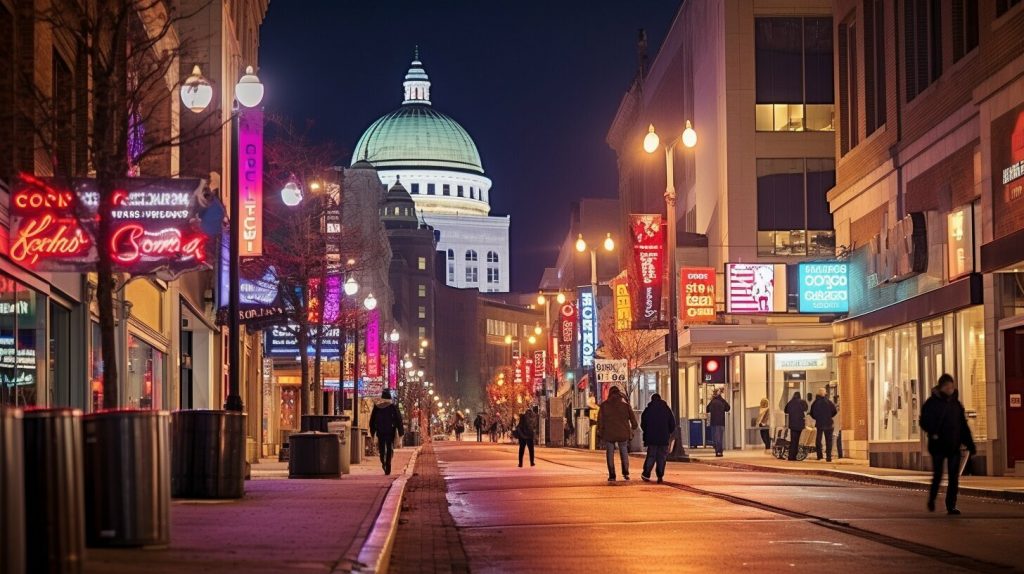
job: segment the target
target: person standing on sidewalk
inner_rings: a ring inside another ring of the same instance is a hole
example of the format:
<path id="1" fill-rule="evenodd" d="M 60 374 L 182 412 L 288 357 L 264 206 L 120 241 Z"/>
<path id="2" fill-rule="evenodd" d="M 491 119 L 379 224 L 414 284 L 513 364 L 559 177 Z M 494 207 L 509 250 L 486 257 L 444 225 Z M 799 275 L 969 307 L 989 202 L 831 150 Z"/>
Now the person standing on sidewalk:
<path id="1" fill-rule="evenodd" d="M 600 406 L 598 413 L 597 428 L 597 438 L 606 441 L 606 453 L 609 476 L 608 481 L 612 482 L 616 480 L 614 461 L 614 453 L 617 447 L 620 453 L 622 475 L 625 480 L 630 480 L 629 467 L 628 444 L 632 437 L 634 431 L 638 426 L 636 418 L 632 408 L 626 401 L 618 387 L 612 386 L 609 390 L 608 397 Z"/>
<path id="2" fill-rule="evenodd" d="M 535 466 L 535 438 L 538 427 L 538 415 L 533 409 L 528 409 L 520 415 L 518 423 L 515 427 L 515 434 L 518 439 L 519 447 L 518 467 L 523 467 L 523 462 L 524 452 L 528 447 L 530 460 L 530 466 Z"/>
<path id="3" fill-rule="evenodd" d="M 808 410 L 808 404 L 800 396 L 800 392 L 796 391 L 784 409 L 787 416 L 787 423 L 790 433 L 790 442 L 789 447 L 788 460 L 793 461 L 797 460 L 797 454 L 799 450 L 800 441 L 802 432 L 806 426 L 805 415 Z"/>
<path id="4" fill-rule="evenodd" d="M 754 421 L 754 426 L 759 429 L 760 437 L 765 446 L 765 450 L 771 452 L 771 442 L 769 424 L 770 426 L 770 410 L 768 398 L 763 398 L 760 402 L 760 407 L 759 412 Z"/>
<path id="5" fill-rule="evenodd" d="M 810 408 L 811 417 L 815 420 L 816 432 L 816 438 L 815 443 L 817 456 L 817 460 L 822 460 L 822 439 L 824 435 L 826 446 L 826 462 L 832 462 L 834 419 L 838 411 L 834 403 L 827 396 L 826 388 L 819 388 L 817 395 Z"/>
<path id="6" fill-rule="evenodd" d="M 484 423 L 483 415 L 479 412 L 474 420 L 473 425 L 477 433 L 477 442 L 482 442 Z"/>
<path id="7" fill-rule="evenodd" d="M 401 437 L 404 433 L 402 417 L 397 405 L 392 402 L 390 390 L 386 389 L 382 392 L 381 399 L 372 410 L 369 422 L 369 431 L 372 438 L 375 434 L 378 440 L 378 447 L 381 464 L 385 475 L 390 475 L 392 460 L 394 452 L 394 443 L 396 436 Z"/>
<path id="8" fill-rule="evenodd" d="M 721 395 L 721 390 L 716 388 L 713 393 L 713 397 L 709 402 L 706 409 L 709 415 L 709 420 L 712 443 L 714 447 L 716 457 L 723 457 L 723 441 L 725 426 L 725 414 L 731 410 L 730 406 Z"/>
<path id="9" fill-rule="evenodd" d="M 670 440 L 676 426 L 674 414 L 658 393 L 652 395 L 649 404 L 642 413 L 640 427 L 643 431 L 643 440 L 647 450 L 647 454 L 642 469 L 641 480 L 650 481 L 652 468 L 656 471 L 657 481 L 660 485 L 663 481 Z"/>
<path id="10" fill-rule="evenodd" d="M 961 459 L 961 445 L 966 447 L 970 456 L 976 455 L 976 447 L 966 417 L 964 408 L 958 397 L 955 380 L 948 374 L 942 374 L 938 380 L 938 385 L 933 389 L 932 394 L 923 405 L 920 420 L 920 426 L 928 435 L 928 449 L 933 461 L 933 473 L 927 506 L 929 511 L 935 511 L 935 503 L 942 477 L 944 462 L 948 469 L 948 481 L 945 502 L 948 515 L 958 515 L 962 513 L 956 508 Z"/>

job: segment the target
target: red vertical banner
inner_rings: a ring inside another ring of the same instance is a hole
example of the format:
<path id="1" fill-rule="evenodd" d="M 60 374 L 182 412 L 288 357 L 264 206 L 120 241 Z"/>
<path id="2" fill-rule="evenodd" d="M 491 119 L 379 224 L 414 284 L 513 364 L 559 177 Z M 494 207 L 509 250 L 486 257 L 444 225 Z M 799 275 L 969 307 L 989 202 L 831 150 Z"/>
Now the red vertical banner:
<path id="1" fill-rule="evenodd" d="M 536 378 L 544 378 L 547 374 L 547 370 L 545 358 L 546 354 L 544 350 L 538 350 L 533 350 L 533 362 Z"/>
<path id="2" fill-rule="evenodd" d="M 366 376 L 370 378 L 381 377 L 380 368 L 381 363 L 380 350 L 380 312 L 376 309 L 368 312 L 367 318 L 366 335 Z"/>
<path id="3" fill-rule="evenodd" d="M 239 114 L 238 123 L 238 184 L 241 213 L 230 216 L 241 223 L 239 255 L 243 257 L 262 256 L 263 224 L 263 111 L 259 108 L 250 108 Z"/>
<path id="4" fill-rule="evenodd" d="M 513 382 L 518 385 L 520 384 L 524 384 L 526 379 L 525 368 L 525 359 L 519 355 L 513 358 Z"/>
<path id="5" fill-rule="evenodd" d="M 577 323 L 577 309 L 574 302 L 568 301 L 560 306 L 559 353 L 562 366 L 567 370 L 573 369 L 573 350 L 575 346 Z"/>
<path id="6" fill-rule="evenodd" d="M 558 335 L 549 338 L 549 355 L 551 358 L 550 368 L 552 373 L 557 378 L 560 374 L 562 369 L 560 353 L 560 343 Z"/>
<path id="7" fill-rule="evenodd" d="M 629 227 L 631 236 L 633 255 L 629 276 L 631 283 L 635 322 L 639 328 L 652 328 L 660 319 L 662 287 L 664 280 L 664 255 L 665 235 L 661 214 L 631 214 Z"/>

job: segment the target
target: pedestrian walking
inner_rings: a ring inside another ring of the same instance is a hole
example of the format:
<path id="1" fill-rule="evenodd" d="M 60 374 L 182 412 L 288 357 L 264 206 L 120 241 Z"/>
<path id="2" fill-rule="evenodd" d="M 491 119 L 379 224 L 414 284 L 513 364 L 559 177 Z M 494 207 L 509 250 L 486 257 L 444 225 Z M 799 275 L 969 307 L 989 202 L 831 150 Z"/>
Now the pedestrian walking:
<path id="1" fill-rule="evenodd" d="M 643 432 L 643 441 L 648 451 L 642 469 L 641 480 L 650 481 L 652 468 L 654 470 L 659 484 L 663 482 L 670 441 L 676 427 L 676 422 L 674 414 L 659 394 L 655 393 L 641 415 L 640 427 Z"/>
<path id="2" fill-rule="evenodd" d="M 519 447 L 518 464 L 519 468 L 523 466 L 523 459 L 525 450 L 529 449 L 530 466 L 535 466 L 535 439 L 538 427 L 538 415 L 533 409 L 528 409 L 521 414 L 518 422 L 514 428 L 514 433 L 518 441 Z"/>
<path id="3" fill-rule="evenodd" d="M 715 389 L 712 398 L 706 406 L 706 411 L 708 412 L 712 443 L 714 447 L 716 457 L 723 457 L 723 441 L 725 426 L 725 413 L 729 412 L 731 408 L 727 401 L 723 398 L 720 389 Z"/>
<path id="4" fill-rule="evenodd" d="M 483 435 L 483 431 L 485 424 L 484 419 L 481 413 L 478 413 L 474 420 L 473 425 L 476 431 L 477 435 L 477 442 L 482 442 Z"/>
<path id="5" fill-rule="evenodd" d="M 759 412 L 754 421 L 754 426 L 759 429 L 760 437 L 764 444 L 766 451 L 771 452 L 770 423 L 770 410 L 768 398 L 762 398 L 760 402 L 760 407 Z"/>
<path id="6" fill-rule="evenodd" d="M 824 436 L 826 447 L 826 462 L 832 462 L 834 419 L 838 411 L 834 403 L 829 399 L 825 388 L 820 388 L 810 408 L 810 413 L 815 422 L 816 432 L 815 446 L 818 460 L 822 460 L 822 439 Z"/>
<path id="7" fill-rule="evenodd" d="M 805 415 L 808 410 L 808 405 L 806 401 L 801 398 L 799 392 L 794 392 L 793 398 L 786 404 L 785 411 L 788 420 L 787 423 L 790 433 L 790 443 L 789 447 L 788 460 L 796 461 L 802 432 L 806 426 Z"/>
<path id="8" fill-rule="evenodd" d="M 462 439 L 462 435 L 465 430 L 465 422 L 464 417 L 461 412 L 456 412 L 454 428 L 456 439 L 459 443 Z"/>
<path id="9" fill-rule="evenodd" d="M 499 442 L 498 441 L 499 423 L 496 416 L 491 419 L 491 421 L 488 430 L 490 438 L 490 442 L 495 443 Z"/>
<path id="10" fill-rule="evenodd" d="M 372 410 L 369 422 L 369 430 L 371 437 L 377 436 L 379 456 L 385 476 L 390 475 L 396 435 L 400 437 L 405 434 L 401 414 L 396 404 L 392 402 L 390 390 L 384 389 L 381 395 L 381 400 L 377 402 Z"/>
<path id="11" fill-rule="evenodd" d="M 976 447 L 966 417 L 964 408 L 959 399 L 955 381 L 951 375 L 943 374 L 922 408 L 920 426 L 928 434 L 928 448 L 933 464 L 933 473 L 927 506 L 929 511 L 935 511 L 935 503 L 943 473 L 944 462 L 947 467 L 948 478 L 945 502 L 948 515 L 961 515 L 956 506 L 961 460 L 961 446 L 966 446 L 969 456 L 976 455 Z"/>
<path id="12" fill-rule="evenodd" d="M 638 424 L 632 408 L 625 399 L 618 387 L 612 386 L 609 390 L 608 397 L 600 406 L 598 414 L 597 429 L 597 437 L 606 442 L 606 455 L 609 474 L 608 481 L 615 481 L 614 453 L 617 448 L 620 453 L 622 475 L 624 480 L 630 480 L 629 469 L 628 445 Z"/>

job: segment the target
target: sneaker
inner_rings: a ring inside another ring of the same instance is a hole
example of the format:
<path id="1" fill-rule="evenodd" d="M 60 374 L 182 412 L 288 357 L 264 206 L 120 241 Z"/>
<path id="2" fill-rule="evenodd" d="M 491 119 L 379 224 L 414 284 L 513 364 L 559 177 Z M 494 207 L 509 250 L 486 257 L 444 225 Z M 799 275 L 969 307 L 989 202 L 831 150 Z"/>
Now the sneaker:
<path id="1" fill-rule="evenodd" d="M 608 482 L 612 482 L 616 481 L 616 477 L 614 475 L 610 475 L 607 480 Z"/>
<path id="2" fill-rule="evenodd" d="M 950 515 L 961 515 L 961 511 L 956 508 L 952 508 L 947 510 L 947 514 Z"/>
<path id="3" fill-rule="evenodd" d="M 927 503 L 927 508 L 929 512 L 934 512 L 935 510 L 935 501 L 930 499 Z"/>
<path id="4" fill-rule="evenodd" d="M 645 482 L 649 482 L 651 481 L 651 477 L 648 475 L 641 474 L 641 480 Z"/>

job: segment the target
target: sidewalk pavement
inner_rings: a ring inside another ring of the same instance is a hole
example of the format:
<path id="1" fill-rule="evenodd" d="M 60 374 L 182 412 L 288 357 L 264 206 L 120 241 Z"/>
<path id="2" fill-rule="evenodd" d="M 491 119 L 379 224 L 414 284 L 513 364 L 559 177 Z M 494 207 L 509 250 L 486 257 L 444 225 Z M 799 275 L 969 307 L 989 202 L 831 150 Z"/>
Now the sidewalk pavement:
<path id="1" fill-rule="evenodd" d="M 834 459 L 831 463 L 814 460 L 813 454 L 805 461 L 780 460 L 761 450 L 726 450 L 723 457 L 715 457 L 712 449 L 686 449 L 690 460 L 716 466 L 739 469 L 796 474 L 826 476 L 867 483 L 923 490 L 928 488 L 931 478 L 931 472 L 889 468 L 871 467 L 865 459 Z M 1024 477 L 994 476 L 963 476 L 960 480 L 960 494 L 964 495 L 1024 502 Z"/>
<path id="2" fill-rule="evenodd" d="M 404 486 L 416 449 L 406 447 L 395 450 L 392 476 L 383 476 L 377 457 L 366 457 L 360 465 L 352 465 L 352 473 L 336 480 L 287 479 L 287 463 L 263 462 L 253 465 L 252 480 L 246 481 L 246 496 L 239 500 L 173 500 L 171 508 L 171 539 L 168 547 L 157 549 L 87 549 L 85 573 L 112 574 L 144 571 L 148 574 L 179 572 L 227 573 L 346 572 L 358 569 L 358 559 L 366 560 L 366 553 L 361 554 L 368 537 L 375 532 L 375 525 L 387 522 L 380 510 L 393 484 Z"/>

